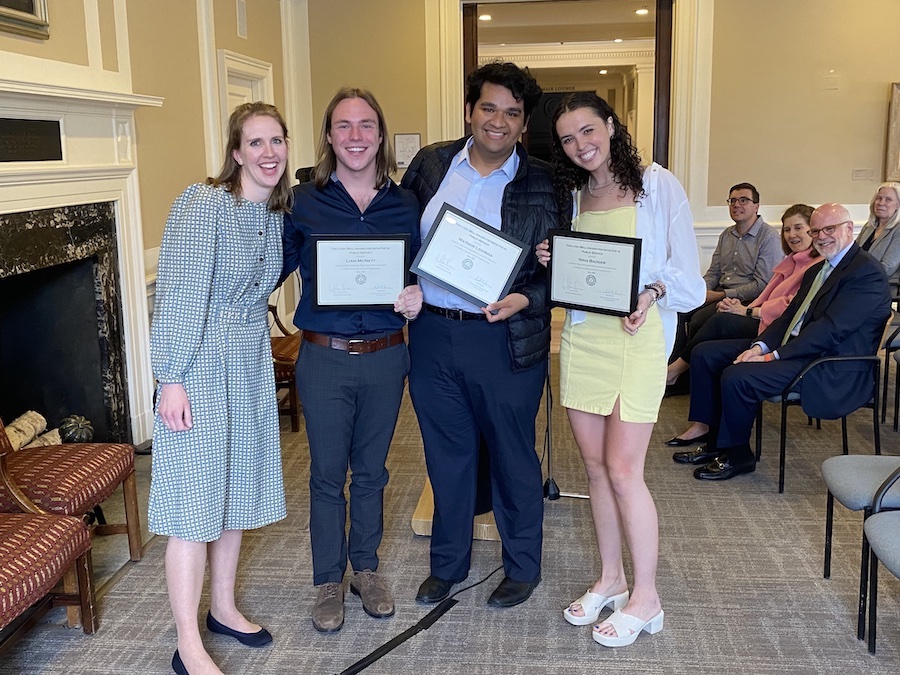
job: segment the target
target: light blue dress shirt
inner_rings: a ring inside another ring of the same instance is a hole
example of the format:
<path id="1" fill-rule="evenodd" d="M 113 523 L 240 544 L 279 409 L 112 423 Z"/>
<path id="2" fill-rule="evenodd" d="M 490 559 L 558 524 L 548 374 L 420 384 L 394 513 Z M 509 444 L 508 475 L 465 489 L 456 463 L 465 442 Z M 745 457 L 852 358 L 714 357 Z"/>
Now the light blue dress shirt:
<path id="1" fill-rule="evenodd" d="M 466 145 L 452 160 L 450 166 L 437 191 L 424 210 L 421 219 L 421 237 L 424 242 L 444 202 L 451 205 L 501 231 L 501 205 L 506 186 L 516 175 L 519 165 L 519 156 L 514 150 L 502 166 L 484 177 L 470 164 L 469 154 L 473 141 L 470 137 Z M 479 307 L 421 277 L 419 283 L 423 293 L 424 302 L 431 305 L 477 313 L 482 312 Z"/>

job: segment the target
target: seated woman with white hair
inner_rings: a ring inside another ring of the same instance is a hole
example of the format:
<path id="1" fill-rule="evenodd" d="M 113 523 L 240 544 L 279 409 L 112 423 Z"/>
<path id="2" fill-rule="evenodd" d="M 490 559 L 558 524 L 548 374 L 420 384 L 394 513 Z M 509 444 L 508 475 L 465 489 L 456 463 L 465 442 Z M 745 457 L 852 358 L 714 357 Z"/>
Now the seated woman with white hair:
<path id="1" fill-rule="evenodd" d="M 859 234 L 856 243 L 879 261 L 882 265 L 895 293 L 900 282 L 900 227 L 897 226 L 900 221 L 900 182 L 885 182 L 879 186 L 870 204 L 870 215 L 868 221 Z"/>

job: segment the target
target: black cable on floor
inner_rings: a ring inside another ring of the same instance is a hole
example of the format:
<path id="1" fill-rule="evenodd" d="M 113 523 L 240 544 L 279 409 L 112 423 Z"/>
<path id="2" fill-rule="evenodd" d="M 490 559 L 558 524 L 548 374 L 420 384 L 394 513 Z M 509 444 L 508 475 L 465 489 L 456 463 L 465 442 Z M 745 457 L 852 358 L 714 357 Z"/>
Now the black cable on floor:
<path id="1" fill-rule="evenodd" d="M 456 591 L 440 603 L 416 624 L 401 633 L 346 669 L 341 671 L 340 675 L 354 675 L 360 672 L 418 633 L 429 628 L 458 602 L 454 599 L 456 595 L 475 587 L 487 581 L 492 576 L 502 569 L 500 565 L 484 578 L 477 582 Z"/>

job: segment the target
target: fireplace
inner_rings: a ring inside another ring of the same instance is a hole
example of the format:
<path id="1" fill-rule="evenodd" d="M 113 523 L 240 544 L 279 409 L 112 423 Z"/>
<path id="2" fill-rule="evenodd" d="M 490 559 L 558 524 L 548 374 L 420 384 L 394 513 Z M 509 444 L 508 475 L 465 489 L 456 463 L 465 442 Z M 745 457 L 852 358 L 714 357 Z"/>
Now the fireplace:
<path id="1" fill-rule="evenodd" d="M 162 105 L 160 98 L 132 93 L 129 77 L 79 80 L 93 89 L 70 86 L 71 76 L 45 77 L 44 66 L 25 72 L 34 82 L 0 79 L 0 118 L 58 121 L 62 159 L 0 162 L 0 332 L 3 351 L 16 354 L 0 365 L 0 413 L 5 421 L 23 407 L 35 408 L 53 418 L 74 412 L 90 418 L 101 437 L 143 444 L 151 438 L 153 421 L 152 396 L 154 386 L 149 357 L 148 280 L 146 276 L 133 114 L 137 107 Z M 11 351 L 14 338 L 25 353 Z M 78 388 L 89 385 L 92 392 L 90 396 Z M 74 355 L 63 351 L 78 343 Z M 37 344 L 52 337 L 56 342 Z M 22 334 L 30 338 L 21 344 Z"/>
<path id="2" fill-rule="evenodd" d="M 116 252 L 116 227 L 113 203 L 97 203 L 0 215 L 0 396 L 0 418 L 9 420 L 29 409 L 38 410 L 53 428 L 68 414 L 82 414 L 93 423 L 96 441 L 130 441 L 124 346 L 122 338 L 119 273 Z"/>

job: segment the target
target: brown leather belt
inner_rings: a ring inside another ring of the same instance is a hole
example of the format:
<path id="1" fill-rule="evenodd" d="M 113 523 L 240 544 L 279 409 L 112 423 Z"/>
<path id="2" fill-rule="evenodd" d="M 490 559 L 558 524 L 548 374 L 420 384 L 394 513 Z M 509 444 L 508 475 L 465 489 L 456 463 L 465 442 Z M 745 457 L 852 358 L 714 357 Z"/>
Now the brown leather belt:
<path id="1" fill-rule="evenodd" d="M 347 339 L 325 335 L 307 330 L 302 330 L 302 339 L 318 346 L 328 347 L 337 350 L 345 351 L 351 354 L 367 354 L 405 343 L 403 331 L 401 330 L 382 338 L 369 340 L 359 339 Z"/>

